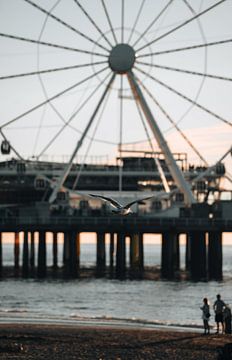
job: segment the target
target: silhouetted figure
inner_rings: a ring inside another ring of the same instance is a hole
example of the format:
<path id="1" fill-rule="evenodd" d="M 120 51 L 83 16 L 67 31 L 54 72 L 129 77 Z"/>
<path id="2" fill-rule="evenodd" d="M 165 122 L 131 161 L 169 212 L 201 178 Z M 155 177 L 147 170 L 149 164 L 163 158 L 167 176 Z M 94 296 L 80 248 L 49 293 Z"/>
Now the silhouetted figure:
<path id="1" fill-rule="evenodd" d="M 223 311 L 226 305 L 221 299 L 221 295 L 219 293 L 217 296 L 217 300 L 215 302 L 213 307 L 215 312 L 215 321 L 217 325 L 217 329 L 216 333 L 219 333 L 219 328 L 221 322 L 222 334 L 224 331 L 223 313 Z"/>
<path id="2" fill-rule="evenodd" d="M 231 311 L 230 307 L 226 304 L 226 305 L 223 312 L 224 328 L 226 334 L 231 334 Z"/>
<path id="3" fill-rule="evenodd" d="M 203 301 L 203 305 L 200 309 L 202 310 L 202 316 L 204 328 L 204 335 L 209 334 L 210 334 L 209 320 L 211 315 L 210 314 L 210 307 L 208 303 L 208 299 L 206 298 L 204 298 Z"/>

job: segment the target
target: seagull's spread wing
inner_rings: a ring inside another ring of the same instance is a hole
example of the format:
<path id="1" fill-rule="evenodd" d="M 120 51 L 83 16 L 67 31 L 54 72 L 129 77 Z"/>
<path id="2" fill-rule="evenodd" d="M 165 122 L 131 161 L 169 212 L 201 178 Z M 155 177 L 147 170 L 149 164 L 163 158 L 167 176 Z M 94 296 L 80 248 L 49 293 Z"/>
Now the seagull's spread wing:
<path id="1" fill-rule="evenodd" d="M 147 200 L 153 197 L 154 196 L 151 196 L 147 197 L 135 200 L 132 202 L 131 202 L 124 207 L 126 209 L 130 208 L 133 204 L 137 203 L 144 200 Z"/>
<path id="2" fill-rule="evenodd" d="M 107 201 L 111 203 L 112 207 L 113 205 L 114 207 L 119 209 L 122 208 L 122 205 L 115 200 L 108 197 L 102 196 L 101 195 L 89 194 L 89 195 L 93 197 L 102 199 L 103 201 Z"/>

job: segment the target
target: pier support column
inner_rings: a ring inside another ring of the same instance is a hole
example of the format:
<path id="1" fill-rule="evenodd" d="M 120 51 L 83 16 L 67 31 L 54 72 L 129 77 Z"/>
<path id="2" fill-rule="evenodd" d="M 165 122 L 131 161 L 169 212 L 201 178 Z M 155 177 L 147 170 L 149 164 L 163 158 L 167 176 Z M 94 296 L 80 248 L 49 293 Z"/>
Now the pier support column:
<path id="1" fill-rule="evenodd" d="M 65 232 L 64 235 L 63 252 L 63 261 L 64 273 L 69 276 L 70 270 L 69 266 L 70 258 L 70 233 Z"/>
<path id="2" fill-rule="evenodd" d="M 80 233 L 76 233 L 76 244 L 77 260 L 77 269 L 79 275 L 80 265 L 80 250 L 81 252 L 80 247 Z"/>
<path id="3" fill-rule="evenodd" d="M 79 258 L 78 253 L 79 241 L 79 237 L 77 237 L 77 233 L 74 231 L 70 231 L 72 232 L 65 233 L 64 236 L 64 252 L 63 256 L 64 264 L 64 272 L 66 276 L 70 277 L 75 278 L 78 276 L 79 272 Z"/>
<path id="4" fill-rule="evenodd" d="M 114 236 L 115 238 L 114 233 L 110 233 L 110 245 L 109 250 L 110 266 L 110 277 L 112 277 L 114 272 Z"/>
<path id="5" fill-rule="evenodd" d="M 79 271 L 78 263 L 77 244 L 77 235 L 76 231 L 72 231 L 70 234 L 70 266 L 69 264 L 70 273 L 71 277 L 75 278 L 78 277 Z"/>
<path id="6" fill-rule="evenodd" d="M 143 250 L 143 234 L 139 233 L 135 234 L 132 234 L 130 237 L 130 269 L 132 273 L 136 273 L 140 272 L 141 273 L 144 267 Z"/>
<path id="7" fill-rule="evenodd" d="M 117 243 L 116 262 L 116 278 L 121 279 L 125 278 L 126 270 L 126 249 L 125 238 L 125 234 L 121 233 L 117 233 Z"/>
<path id="8" fill-rule="evenodd" d="M 53 269 L 57 269 L 58 265 L 58 251 L 57 238 L 57 234 L 58 236 L 57 232 L 54 232 L 53 235 Z"/>
<path id="9" fill-rule="evenodd" d="M 223 276 L 222 271 L 222 233 L 218 231 L 212 231 L 214 232 L 209 232 L 208 237 L 208 276 L 209 280 L 221 280 Z"/>
<path id="10" fill-rule="evenodd" d="M 104 276 L 105 274 L 106 261 L 105 244 L 105 233 L 97 233 L 97 262 L 96 274 L 99 276 Z"/>
<path id="11" fill-rule="evenodd" d="M 185 270 L 187 270 L 187 272 L 190 268 L 190 257 L 191 259 L 190 252 L 190 247 L 189 234 L 186 234 L 186 243 L 185 258 Z"/>
<path id="12" fill-rule="evenodd" d="M 14 233 L 14 268 L 17 272 L 19 269 L 19 261 L 20 251 L 20 247 L 19 232 L 15 232 L 17 233 Z"/>
<path id="13" fill-rule="evenodd" d="M 161 276 L 164 278 L 169 279 L 173 279 L 175 276 L 175 271 L 180 269 L 179 268 L 179 235 L 173 232 L 166 232 L 162 234 L 162 243 L 161 272 Z"/>
<path id="14" fill-rule="evenodd" d="M 3 267 L 2 258 L 2 234 L 0 231 L 0 276 L 2 272 L 2 265 Z"/>
<path id="15" fill-rule="evenodd" d="M 35 234 L 36 233 L 32 232 L 30 234 L 31 238 L 30 236 L 30 266 L 32 271 L 34 270 L 35 264 Z"/>
<path id="16" fill-rule="evenodd" d="M 29 253 L 28 236 L 28 232 L 26 231 L 24 232 L 23 245 L 23 256 L 22 271 L 22 275 L 23 277 L 27 277 L 29 273 Z"/>
<path id="17" fill-rule="evenodd" d="M 190 266 L 189 268 L 191 279 L 197 281 L 206 279 L 207 275 L 206 266 L 206 248 L 205 233 L 200 231 L 191 231 L 193 232 L 189 232 L 189 236 L 190 258 Z"/>
<path id="18" fill-rule="evenodd" d="M 39 235 L 38 252 L 38 277 L 42 278 L 46 276 L 46 233 L 45 231 L 41 231 L 40 233 L 39 231 Z"/>

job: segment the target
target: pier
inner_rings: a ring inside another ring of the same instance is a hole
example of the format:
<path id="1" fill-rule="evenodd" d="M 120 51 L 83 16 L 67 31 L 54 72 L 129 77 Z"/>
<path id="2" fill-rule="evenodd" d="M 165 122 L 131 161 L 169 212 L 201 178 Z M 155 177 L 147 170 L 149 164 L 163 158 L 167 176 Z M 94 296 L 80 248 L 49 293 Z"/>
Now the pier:
<path id="1" fill-rule="evenodd" d="M 58 179 L 68 164 L 49 162 L 9 160 L 0 164 L 0 273 L 2 277 L 11 274 L 15 276 L 45 278 L 49 276 L 72 278 L 90 276 L 124 279 L 130 278 L 145 279 L 165 279 L 172 280 L 186 278 L 196 281 L 219 280 L 223 278 L 222 233 L 232 232 L 232 209 L 231 192 L 227 194 L 228 200 L 218 200 L 218 193 L 221 194 L 220 184 L 226 170 L 222 162 L 212 167 L 194 167 L 188 164 L 187 155 L 179 153 L 173 154 L 173 159 L 181 165 L 184 176 L 195 184 L 190 194 L 186 189 L 186 197 L 180 191 L 172 193 L 175 184 L 161 152 L 155 154 L 162 167 L 171 190 L 169 198 L 152 198 L 135 205 L 133 214 L 126 216 L 112 214 L 110 206 L 97 198 L 92 198 L 89 193 L 100 193 L 126 203 L 158 193 L 161 189 L 160 176 L 153 153 L 139 153 L 135 152 L 135 156 L 123 156 L 122 161 L 122 170 L 118 165 L 94 164 L 82 166 L 82 174 L 76 188 L 77 194 L 72 198 L 69 190 L 81 165 L 73 164 L 64 182 L 65 189 L 57 192 L 55 201 L 49 202 L 54 191 L 51 186 L 54 176 Z M 144 234 L 158 234 L 160 238 L 160 264 L 146 265 Z M 81 262 L 82 244 L 82 236 L 90 232 L 95 234 L 95 261 L 92 269 L 86 269 Z M 14 233 L 14 259 L 13 268 L 8 271 L 4 265 L 4 248 L 3 233 Z M 184 268 L 180 266 L 180 235 L 185 237 L 185 261 Z M 121 179 L 122 192 L 119 200 L 118 183 L 120 170 L 123 175 Z M 62 262 L 58 261 L 58 243 L 62 248 Z M 52 242 L 52 249 L 48 250 L 48 241 Z M 47 262 L 47 257 L 52 258 L 52 265 Z M 196 200 L 189 204 L 193 196 Z M 199 180 L 194 183 L 195 177 Z"/>
<path id="2" fill-rule="evenodd" d="M 222 232 L 232 232 L 232 220 L 189 218 L 146 218 L 135 214 L 128 217 L 112 216 L 59 217 L 55 216 L 44 218 L 39 220 L 33 217 L 21 218 L 1 219 L 0 224 L 2 233 L 9 232 L 14 232 L 14 272 L 17 276 L 45 278 L 49 274 L 61 274 L 66 277 L 75 278 L 82 276 L 82 269 L 80 261 L 81 249 L 80 235 L 90 231 L 96 234 L 96 262 L 91 274 L 98 277 L 107 277 L 120 279 L 131 278 L 144 278 L 146 271 L 144 255 L 144 234 L 160 234 L 162 239 L 161 244 L 161 266 L 158 277 L 171 280 L 180 278 L 180 248 L 179 244 L 180 234 L 185 234 L 186 241 L 184 277 L 194 280 L 221 280 L 223 276 L 222 269 Z M 48 233 L 52 239 L 52 255 L 53 263 L 49 270 L 46 262 Z M 58 267 L 57 244 L 58 235 L 62 236 L 63 260 L 62 266 Z M 1 233 L 0 252 L 0 264 L 1 274 L 4 274 L 4 244 Z M 106 264 L 106 235 L 110 239 L 108 249 L 109 264 Z M 22 254 L 19 253 L 19 233 L 23 234 Z M 126 262 L 126 246 L 128 246 L 129 256 L 129 263 Z M 38 249 L 35 249 L 35 237 L 37 237 L 36 245 Z M 35 253 L 37 253 L 37 260 L 35 263 Z M 21 258 L 21 267 L 19 264 Z"/>

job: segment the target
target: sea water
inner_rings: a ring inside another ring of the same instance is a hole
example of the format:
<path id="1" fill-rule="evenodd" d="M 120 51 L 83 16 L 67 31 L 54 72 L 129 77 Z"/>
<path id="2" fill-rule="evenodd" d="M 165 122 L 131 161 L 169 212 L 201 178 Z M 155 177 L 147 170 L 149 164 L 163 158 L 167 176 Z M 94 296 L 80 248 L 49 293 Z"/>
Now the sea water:
<path id="1" fill-rule="evenodd" d="M 213 314 L 212 305 L 219 292 L 226 303 L 232 304 L 232 245 L 225 245 L 223 249 L 223 281 L 217 282 L 213 281 L 207 282 L 150 280 L 124 280 L 98 279 L 94 278 L 70 280 L 64 279 L 46 279 L 42 280 L 34 279 L 0 279 L 0 321 L 19 321 L 71 323 L 76 324 L 84 322 L 111 324 L 132 324 L 138 326 L 147 326 L 160 325 L 193 327 L 197 328 L 202 326 L 201 314 L 202 298 L 207 297 L 211 304 L 211 313 Z M 161 254 L 160 244 L 145 244 L 144 257 L 146 266 L 159 266 Z M 95 244 L 83 244 L 81 248 L 81 260 L 82 266 L 91 266 L 95 265 L 96 248 Z M 13 265 L 13 244 L 4 244 L 3 250 L 4 265 Z M 48 265 L 52 265 L 51 250 L 51 245 L 48 245 Z M 181 246 L 181 267 L 184 267 L 184 246 Z M 59 247 L 59 262 L 61 263 L 61 251 Z M 214 325 L 214 320 L 212 315 L 210 323 Z"/>

